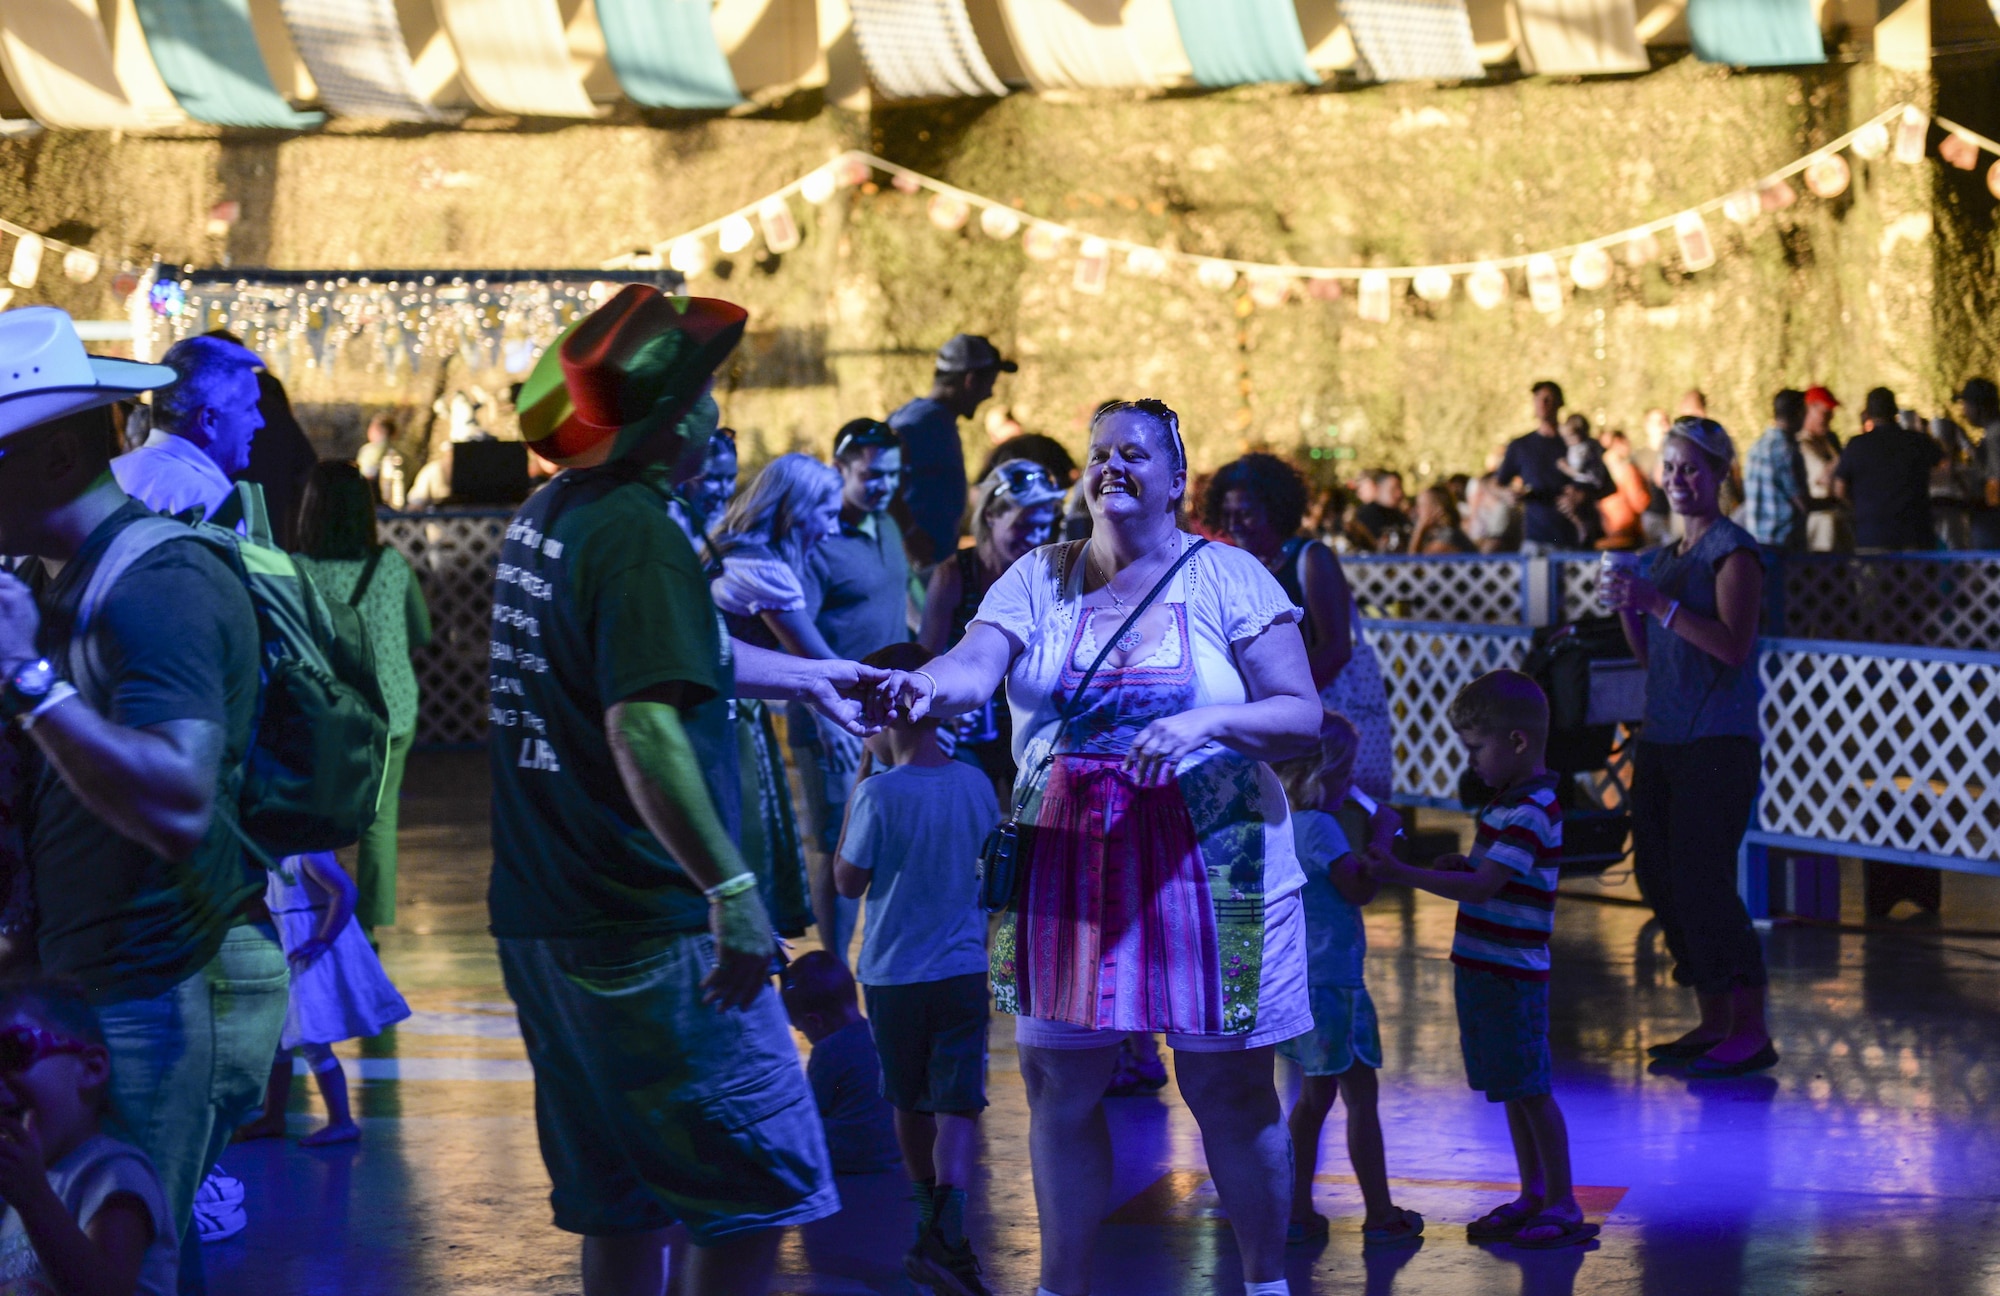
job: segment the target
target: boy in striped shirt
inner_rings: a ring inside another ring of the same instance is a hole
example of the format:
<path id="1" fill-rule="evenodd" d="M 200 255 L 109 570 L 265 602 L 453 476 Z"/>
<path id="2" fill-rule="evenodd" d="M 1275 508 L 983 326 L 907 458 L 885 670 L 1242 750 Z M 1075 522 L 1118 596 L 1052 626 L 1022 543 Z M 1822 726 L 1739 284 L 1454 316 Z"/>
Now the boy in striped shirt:
<path id="1" fill-rule="evenodd" d="M 1381 858 L 1370 861 L 1370 875 L 1378 882 L 1412 886 L 1460 903 L 1452 956 L 1463 1055 L 1470 1086 L 1505 1106 L 1522 1182 L 1521 1196 L 1467 1225 L 1469 1239 L 1541 1250 L 1577 1245 L 1597 1235 L 1599 1226 L 1585 1222 L 1573 1192 L 1566 1125 L 1553 1094 L 1548 1035 L 1549 936 L 1552 930 L 1562 829 L 1555 779 L 1543 762 L 1549 724 L 1547 700 L 1532 678 L 1504 669 L 1486 674 L 1459 691 L 1446 716 L 1466 748 L 1472 770 L 1497 793 L 1481 812 L 1472 854 L 1440 856 L 1428 870 Z"/>

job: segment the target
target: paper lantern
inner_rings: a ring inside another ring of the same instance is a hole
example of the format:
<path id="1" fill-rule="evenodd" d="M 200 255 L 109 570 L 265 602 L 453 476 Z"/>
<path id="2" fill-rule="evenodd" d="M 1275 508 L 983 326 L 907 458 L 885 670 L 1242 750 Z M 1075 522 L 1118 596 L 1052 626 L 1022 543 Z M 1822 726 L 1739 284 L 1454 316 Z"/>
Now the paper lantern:
<path id="1" fill-rule="evenodd" d="M 10 306 L 15 293 L 13 288 L 9 287 L 7 288 L 0 288 L 0 310 L 5 310 Z"/>
<path id="2" fill-rule="evenodd" d="M 1012 211 L 1004 208 L 990 207 L 982 211 L 980 219 L 980 227 L 985 234 L 994 239 L 1003 240 L 1011 238 L 1019 231 L 1021 224 L 1020 218 Z"/>
<path id="3" fill-rule="evenodd" d="M 73 282 L 82 283 L 88 282 L 96 278 L 100 269 L 99 258 L 94 254 L 81 249 L 72 249 L 64 255 L 62 266 L 65 276 Z"/>
<path id="4" fill-rule="evenodd" d="M 940 193 L 933 196 L 928 207 L 928 216 L 933 226 L 946 231 L 955 231 L 960 229 L 968 222 L 971 207 L 965 200 L 953 194 Z"/>
<path id="5" fill-rule="evenodd" d="M 1367 322 L 1388 323 L 1391 317 L 1392 307 L 1390 279 L 1386 273 L 1379 271 L 1368 271 L 1363 273 L 1359 286 L 1357 311 L 1359 318 Z"/>
<path id="6" fill-rule="evenodd" d="M 1725 217 L 1733 223 L 1741 225 L 1749 223 L 1761 212 L 1761 201 L 1754 190 L 1744 189 L 1732 193 L 1724 199 L 1722 210 Z"/>
<path id="7" fill-rule="evenodd" d="M 1197 271 L 1197 281 L 1204 287 L 1217 292 L 1227 291 L 1236 283 L 1237 271 L 1225 262 L 1203 259 Z"/>
<path id="8" fill-rule="evenodd" d="M 1547 314 L 1560 313 L 1564 303 L 1560 275 L 1553 257 L 1545 253 L 1532 255 L 1527 262 L 1526 273 L 1531 304 L 1537 312 Z"/>
<path id="9" fill-rule="evenodd" d="M 1968 171 L 1972 170 L 1977 166 L 1980 154 L 1979 144 L 1972 137 L 1961 131 L 1953 131 L 1939 144 L 1939 154 L 1946 161 L 1958 169 Z"/>
<path id="10" fill-rule="evenodd" d="M 1915 164 L 1924 161 L 1929 122 L 1929 118 L 1914 106 L 1906 106 L 1898 122 L 1894 145 L 1894 160 L 1904 164 Z"/>
<path id="11" fill-rule="evenodd" d="M 1797 193 L 1786 180 L 1779 179 L 1763 186 L 1758 190 L 1758 198 L 1761 209 L 1766 212 L 1775 212 L 1791 207 L 1797 200 Z"/>
<path id="12" fill-rule="evenodd" d="M 1032 259 L 1043 261 L 1053 260 L 1060 252 L 1061 233 L 1056 227 L 1038 222 L 1028 227 L 1023 237 L 1023 250 Z"/>
<path id="13" fill-rule="evenodd" d="M 1823 199 L 1835 198 L 1846 191 L 1851 181 L 1851 169 L 1845 158 L 1838 154 L 1828 154 L 1815 159 L 1805 170 L 1804 177 L 1807 187 L 1814 195 Z"/>
<path id="14" fill-rule="evenodd" d="M 1248 293 L 1251 300 L 1257 307 L 1264 309 L 1274 309 L 1283 305 L 1289 296 L 1292 284 L 1292 276 L 1281 271 L 1261 270 L 1248 275 Z"/>
<path id="15" fill-rule="evenodd" d="M 1092 295 L 1101 295 L 1105 292 L 1109 271 L 1109 247 L 1102 238 L 1085 239 L 1081 247 L 1073 276 L 1073 286 L 1080 292 Z"/>
<path id="16" fill-rule="evenodd" d="M 799 228 L 787 202 L 783 197 L 773 197 L 765 200 L 758 208 L 758 217 L 767 250 L 775 254 L 784 254 L 797 248 L 801 241 Z"/>
<path id="17" fill-rule="evenodd" d="M 1987 176 L 1987 184 L 1989 191 L 1996 199 L 2000 199 L 2000 162 L 1996 162 L 1989 170 Z"/>
<path id="18" fill-rule="evenodd" d="M 891 184 L 897 190 L 907 195 L 914 195 L 920 192 L 923 187 L 921 181 L 913 175 L 906 173 L 899 173 L 892 177 Z"/>
<path id="19" fill-rule="evenodd" d="M 1340 280 L 1332 277 L 1320 276 L 1309 278 L 1306 282 L 1306 289 L 1309 295 L 1318 301 L 1327 302 L 1337 301 L 1344 295 Z"/>
<path id="20" fill-rule="evenodd" d="M 45 245 L 41 237 L 31 233 L 21 237 L 15 246 L 7 278 L 8 283 L 17 288 L 32 288 L 37 281 Z"/>
<path id="21" fill-rule="evenodd" d="M 717 243 L 720 251 L 725 255 L 734 255 L 748 247 L 755 238 L 755 230 L 748 218 L 739 213 L 724 219 L 717 232 Z"/>
<path id="22" fill-rule="evenodd" d="M 708 253 L 703 240 L 694 236 L 685 236 L 674 241 L 669 250 L 668 261 L 669 267 L 689 278 L 697 277 L 706 272 L 709 267 Z"/>
<path id="23" fill-rule="evenodd" d="M 1627 265 L 1636 269 L 1657 260 L 1661 253 L 1660 243 L 1653 231 L 1647 230 L 1634 235 L 1628 239 L 1625 248 L 1625 260 Z"/>
<path id="24" fill-rule="evenodd" d="M 1570 260 L 1569 272 L 1572 282 L 1580 289 L 1592 291 L 1602 288 L 1609 280 L 1613 269 L 1611 258 L 1599 245 L 1589 245 L 1579 250 Z"/>
<path id="25" fill-rule="evenodd" d="M 1855 155 L 1865 160 L 1877 160 L 1889 151 L 1891 141 L 1887 127 L 1879 122 L 1872 122 L 1856 131 L 1850 143 L 1851 148 Z"/>
<path id="26" fill-rule="evenodd" d="M 837 187 L 837 182 L 834 166 L 827 166 L 815 170 L 802 179 L 799 187 L 801 195 L 811 204 L 816 206 L 821 205 L 831 199 Z"/>
<path id="27" fill-rule="evenodd" d="M 134 292 L 138 289 L 141 280 L 138 274 L 129 270 L 122 270 L 113 275 L 110 288 L 115 299 L 122 303 Z"/>
<path id="28" fill-rule="evenodd" d="M 1418 271 L 1413 278 L 1412 287 L 1418 297 L 1429 302 L 1442 302 L 1449 298 L 1453 285 L 1453 278 L 1450 272 L 1440 267 L 1427 267 Z"/>
<path id="29" fill-rule="evenodd" d="M 1143 277 L 1157 279 L 1164 275 L 1168 267 L 1168 259 L 1161 251 L 1150 247 L 1135 247 L 1127 255 L 1125 266 L 1128 273 Z"/>
<path id="30" fill-rule="evenodd" d="M 1509 285 L 1506 274 L 1492 263 L 1481 263 L 1467 277 L 1465 287 L 1468 298 L 1482 310 L 1491 310 L 1503 303 L 1509 294 Z"/>
<path id="31" fill-rule="evenodd" d="M 835 178 L 840 186 L 847 187 L 859 186 L 869 181 L 872 175 L 872 169 L 867 160 L 852 154 L 841 157 L 834 165 Z"/>
<path id="32" fill-rule="evenodd" d="M 1686 211 L 1676 216 L 1675 233 L 1684 270 L 1692 272 L 1710 268 L 1716 261 L 1716 252 L 1704 219 L 1699 211 Z"/>

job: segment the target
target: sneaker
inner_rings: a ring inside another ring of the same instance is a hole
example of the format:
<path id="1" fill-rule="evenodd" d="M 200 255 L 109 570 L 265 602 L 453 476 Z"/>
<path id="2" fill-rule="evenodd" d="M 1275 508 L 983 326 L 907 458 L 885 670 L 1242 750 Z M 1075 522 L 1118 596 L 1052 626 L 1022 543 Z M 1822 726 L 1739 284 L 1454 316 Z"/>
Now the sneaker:
<path id="1" fill-rule="evenodd" d="M 981 1267 L 968 1241 L 962 1241 L 955 1246 L 949 1244 L 937 1230 L 933 1228 L 905 1255 L 905 1272 L 914 1282 L 927 1287 L 940 1296 L 992 1296 L 979 1277 Z"/>

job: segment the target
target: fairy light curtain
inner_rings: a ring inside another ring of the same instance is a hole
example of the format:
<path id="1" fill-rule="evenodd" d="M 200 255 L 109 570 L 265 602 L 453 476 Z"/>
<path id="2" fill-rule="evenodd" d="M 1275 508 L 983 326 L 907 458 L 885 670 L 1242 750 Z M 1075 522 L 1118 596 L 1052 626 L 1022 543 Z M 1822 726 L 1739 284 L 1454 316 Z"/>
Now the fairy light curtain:
<path id="1" fill-rule="evenodd" d="M 25 110 L 38 121 L 52 128 L 87 130 L 143 130 L 184 120 L 181 113 L 148 114 L 130 100 L 120 84 L 112 52 L 95 5 L 88 0 L 12 0 L 0 8 L 0 61 Z"/>
<path id="2" fill-rule="evenodd" d="M 1372 80 L 1475 80 L 1485 76 L 1475 45 L 1470 19 L 1462 0 L 1340 0 L 1340 10 L 1351 32 L 1357 51 L 1357 66 Z"/>
<path id="3" fill-rule="evenodd" d="M 623 92 L 635 102 L 648 107 L 688 109 L 727 109 L 743 102 L 737 83 L 717 38 L 710 0 L 596 0 L 597 18 L 603 30 L 607 55 Z"/>
<path id="4" fill-rule="evenodd" d="M 1214 87 L 1264 82 L 1321 83 L 1308 61 L 1306 46 L 1294 0 L 1174 0 L 1174 11 L 1180 38 L 1191 62 L 1194 78 L 1200 85 Z"/>
<path id="5" fill-rule="evenodd" d="M 1515 0 L 1522 39 L 1522 70 L 1547 75 L 1577 75 L 1644 72 L 1650 65 L 1637 33 L 1637 20 L 1633 0 Z"/>
<path id="6" fill-rule="evenodd" d="M 305 129 L 322 124 L 325 114 L 294 110 L 273 86 L 256 39 L 246 0 L 136 0 L 136 11 L 159 74 L 184 110 L 197 120 L 216 125 L 258 128 Z"/>
<path id="7" fill-rule="evenodd" d="M 1009 92 L 990 65 L 975 34 L 963 0 L 850 0 L 857 40 L 873 83 L 886 95 L 895 98 L 1002 96 Z"/>
<path id="8" fill-rule="evenodd" d="M 325 104 L 337 114 L 412 122 L 446 121 L 452 116 L 437 109 L 416 89 L 414 66 L 392 0 L 280 0 L 284 20 Z"/>
<path id="9" fill-rule="evenodd" d="M 1182 83 L 1192 77 L 1192 67 L 1180 37 L 1171 0 L 1002 0 L 1001 8 L 1008 32 L 1031 85 L 1037 89 L 1105 89 L 1156 88 Z"/>
<path id="10" fill-rule="evenodd" d="M 1694 53 L 1703 61 L 1746 67 L 1816 64 L 1825 62 L 1824 48 L 1811 0 L 1688 0 L 1687 17 Z"/>
<path id="11" fill-rule="evenodd" d="M 456 51 L 466 89 L 480 106 L 492 112 L 528 116 L 588 118 L 598 115 L 572 63 L 568 37 L 555 0 L 436 0 L 440 16 Z"/>

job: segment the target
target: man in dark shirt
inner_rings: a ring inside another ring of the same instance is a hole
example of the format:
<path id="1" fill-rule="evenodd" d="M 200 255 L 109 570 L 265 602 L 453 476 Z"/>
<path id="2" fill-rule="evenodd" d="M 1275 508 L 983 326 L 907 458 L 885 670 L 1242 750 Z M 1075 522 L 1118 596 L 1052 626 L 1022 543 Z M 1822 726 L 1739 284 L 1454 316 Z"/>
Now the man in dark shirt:
<path id="1" fill-rule="evenodd" d="M 1835 494 L 1852 507 L 1856 548 L 1860 551 L 1926 550 L 1936 547 L 1929 492 L 1930 473 L 1943 454 L 1934 438 L 1899 426 L 1897 404 L 1891 389 L 1877 387 L 1868 393 L 1863 408 L 1863 431 L 1844 447 L 1834 477 Z"/>
<path id="2" fill-rule="evenodd" d="M 287 963 L 262 902 L 265 875 L 245 858 L 234 828 L 243 765 L 251 740 L 260 659 L 256 614 L 239 579 L 191 534 L 143 545 L 126 528 L 156 519 L 108 473 L 111 400 L 174 381 L 171 368 L 86 357 L 66 314 L 49 307 L 0 314 L 0 347 L 11 359 L 0 399 L 0 551 L 61 564 L 39 602 L 12 575 L 0 575 L 0 713 L 29 731 L 34 751 L 23 828 L 37 911 L 37 950 L 43 971 L 79 979 L 102 1019 L 111 1057 L 110 1101 L 117 1131 L 151 1157 L 183 1238 L 184 1269 L 198 1283 L 199 1248 L 188 1228 L 197 1187 L 238 1123 L 257 1105 L 287 1010 Z M 78 626 L 87 592 L 95 615 Z M 81 634 L 90 665 L 71 650 Z"/>
<path id="3" fill-rule="evenodd" d="M 986 337 L 959 333 L 938 351 L 931 394 L 912 400 L 892 413 L 887 421 L 900 435 L 907 477 L 904 495 L 912 530 L 909 540 L 918 568 L 926 570 L 956 550 L 967 499 L 967 482 L 958 420 L 971 418 L 982 403 L 991 397 L 999 374 L 1017 372 L 1017 362 L 1004 358 Z"/>
<path id="4" fill-rule="evenodd" d="M 1578 505 L 1599 499 L 1610 493 L 1608 483 L 1582 488 L 1563 470 L 1567 448 L 1560 434 L 1559 417 L 1565 401 L 1561 387 L 1551 380 L 1541 380 L 1531 388 L 1536 427 L 1508 444 L 1497 473 L 1498 481 L 1514 490 L 1523 508 L 1523 554 L 1590 548 L 1588 533 L 1574 521 Z M 1570 491 L 1570 510 L 1564 508 L 1565 490 Z"/>

